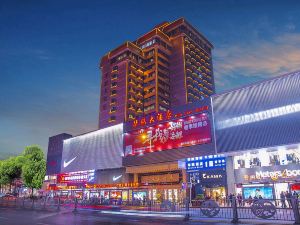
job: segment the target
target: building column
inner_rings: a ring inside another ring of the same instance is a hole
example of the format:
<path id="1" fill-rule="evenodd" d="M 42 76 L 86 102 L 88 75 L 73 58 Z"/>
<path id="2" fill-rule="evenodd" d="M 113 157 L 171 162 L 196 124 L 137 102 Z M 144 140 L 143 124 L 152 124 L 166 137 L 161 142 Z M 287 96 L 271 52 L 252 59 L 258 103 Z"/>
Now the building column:
<path id="1" fill-rule="evenodd" d="M 138 173 L 134 173 L 134 183 L 138 183 Z"/>
<path id="2" fill-rule="evenodd" d="M 235 193 L 235 183 L 234 168 L 233 157 L 231 156 L 227 156 L 226 159 L 226 166 L 227 182 L 227 195 L 229 195 L 231 193 Z"/>

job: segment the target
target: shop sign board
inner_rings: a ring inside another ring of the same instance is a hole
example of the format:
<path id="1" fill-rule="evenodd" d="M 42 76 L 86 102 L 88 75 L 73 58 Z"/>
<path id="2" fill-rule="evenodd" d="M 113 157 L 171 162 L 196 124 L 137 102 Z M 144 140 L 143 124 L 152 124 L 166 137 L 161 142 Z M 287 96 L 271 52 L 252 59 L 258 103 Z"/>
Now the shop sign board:
<path id="1" fill-rule="evenodd" d="M 186 159 L 186 168 L 187 172 L 192 172 L 205 169 L 224 168 L 226 167 L 226 159 L 224 155 L 209 155 L 207 156 L 201 156 L 197 157 L 189 158 Z"/>
<path id="2" fill-rule="evenodd" d="M 170 173 L 172 174 L 167 174 L 149 175 L 145 175 L 141 176 L 141 183 L 146 184 L 153 184 L 170 183 L 178 183 L 180 178 L 179 173 Z"/>
<path id="3" fill-rule="evenodd" d="M 95 179 L 95 171 L 93 170 L 89 170 L 87 171 L 83 171 L 67 173 L 59 174 L 57 176 L 57 183 L 64 184 L 76 184 L 89 183 L 93 183 Z"/>
<path id="4" fill-rule="evenodd" d="M 122 183 L 129 183 L 133 181 L 132 176 L 131 176 L 128 174 L 126 174 L 125 168 L 120 168 L 118 169 L 101 170 L 97 170 L 96 173 L 95 183 L 100 184 L 105 184 Z"/>
<path id="5" fill-rule="evenodd" d="M 291 180 L 300 179 L 300 165 L 294 164 L 290 164 L 292 165 L 286 165 L 267 167 L 262 167 L 245 169 L 245 168 L 240 169 L 236 169 L 235 172 L 236 182 L 239 183 L 260 182 L 258 181 L 266 182 L 270 182 L 287 181 Z"/>
<path id="6" fill-rule="evenodd" d="M 211 129 L 209 121 L 208 115 L 204 113 L 170 121 L 160 124 L 142 129 L 132 131 L 124 134 L 125 152 L 125 156 L 132 155 L 140 155 L 146 153 L 171 149 L 194 145 L 203 144 L 211 142 Z"/>
<path id="7" fill-rule="evenodd" d="M 109 188 L 135 188 L 140 186 L 140 184 L 138 183 L 116 183 L 114 184 L 86 184 L 85 188 L 86 187 L 88 189 L 92 189 Z"/>
<path id="8" fill-rule="evenodd" d="M 171 110 L 167 110 L 166 112 L 156 112 L 148 115 L 144 117 L 140 117 L 130 122 L 130 125 L 131 129 L 136 129 L 147 126 L 152 126 L 158 123 L 162 123 L 163 122 L 181 118 L 190 115 L 206 112 L 210 109 L 208 105 L 203 105 L 205 106 L 195 108 L 190 110 L 187 110 L 182 112 L 178 112 L 176 113 Z"/>
<path id="9" fill-rule="evenodd" d="M 225 168 L 223 169 L 216 169 L 202 170 L 197 172 L 191 173 L 191 176 L 195 177 L 199 182 L 202 186 L 207 187 L 226 186 L 226 172 Z"/>

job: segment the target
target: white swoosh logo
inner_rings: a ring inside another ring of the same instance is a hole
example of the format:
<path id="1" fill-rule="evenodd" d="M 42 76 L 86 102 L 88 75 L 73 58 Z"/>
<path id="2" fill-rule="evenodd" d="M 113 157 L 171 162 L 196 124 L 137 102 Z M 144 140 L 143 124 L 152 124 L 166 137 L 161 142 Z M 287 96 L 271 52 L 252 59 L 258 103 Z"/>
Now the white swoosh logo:
<path id="1" fill-rule="evenodd" d="M 117 176 L 113 176 L 113 181 L 115 181 L 121 178 L 123 176 L 121 175 L 119 176 L 115 177 Z"/>
<path id="2" fill-rule="evenodd" d="M 69 162 L 64 161 L 64 166 L 63 164 L 64 168 L 65 168 L 71 164 L 77 157 L 76 155 L 74 158 L 68 161 Z"/>

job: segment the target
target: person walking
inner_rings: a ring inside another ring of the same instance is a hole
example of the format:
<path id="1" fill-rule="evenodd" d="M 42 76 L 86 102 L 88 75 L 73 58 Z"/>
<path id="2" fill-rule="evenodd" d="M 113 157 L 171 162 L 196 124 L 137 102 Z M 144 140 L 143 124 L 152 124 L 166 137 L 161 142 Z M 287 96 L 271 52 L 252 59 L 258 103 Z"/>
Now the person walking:
<path id="1" fill-rule="evenodd" d="M 233 199 L 233 195 L 234 194 L 230 193 L 228 198 L 229 200 L 229 206 L 232 206 Z"/>
<path id="2" fill-rule="evenodd" d="M 248 205 L 251 206 L 252 204 L 252 199 L 253 201 L 251 194 L 248 198 Z"/>
<path id="3" fill-rule="evenodd" d="M 239 193 L 237 196 L 238 203 L 241 208 L 242 205 L 242 200 L 243 202 L 242 195 Z"/>
<path id="4" fill-rule="evenodd" d="M 294 198 L 298 199 L 299 196 L 297 192 L 295 190 L 293 193 Z"/>
<path id="5" fill-rule="evenodd" d="M 292 201 L 291 203 L 292 199 L 291 201 L 292 195 L 289 191 L 286 191 L 286 197 L 288 204 L 289 208 L 293 207 L 292 206 Z"/>
<path id="6" fill-rule="evenodd" d="M 286 197 L 284 192 L 282 191 L 280 195 L 281 206 L 282 208 L 286 208 L 286 202 L 285 204 Z"/>

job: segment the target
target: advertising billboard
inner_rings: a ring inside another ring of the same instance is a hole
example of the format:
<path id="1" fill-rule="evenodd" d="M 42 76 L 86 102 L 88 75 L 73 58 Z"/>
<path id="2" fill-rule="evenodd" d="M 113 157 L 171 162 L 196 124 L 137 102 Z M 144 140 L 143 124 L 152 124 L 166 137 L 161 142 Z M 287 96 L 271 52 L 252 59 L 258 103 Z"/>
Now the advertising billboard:
<path id="1" fill-rule="evenodd" d="M 88 170 L 107 169 L 119 168 L 122 167 L 123 147 L 123 137 L 122 139 L 123 131 L 123 124 L 119 124 L 117 125 L 102 129 L 78 136 L 65 140 L 63 144 L 63 152 L 62 156 L 61 169 L 62 173 Z"/>
<path id="2" fill-rule="evenodd" d="M 273 187 L 271 186 L 258 186 L 256 187 L 244 187 L 243 190 L 243 197 L 244 199 L 248 199 L 251 195 L 251 198 L 258 198 L 262 197 L 264 199 L 272 199 L 274 198 Z"/>
<path id="3" fill-rule="evenodd" d="M 101 184 L 111 184 L 128 183 L 133 182 L 133 176 L 132 178 L 131 174 L 127 174 L 125 168 L 120 168 L 118 169 L 101 170 L 97 170 L 96 173 L 96 182 L 94 183 Z"/>
<path id="4" fill-rule="evenodd" d="M 300 143 L 300 72 L 294 72 L 245 87 L 218 95 L 212 97 L 217 152 L 235 152 L 270 147 L 287 145 Z"/>
<path id="5" fill-rule="evenodd" d="M 90 170 L 86 171 L 81 171 L 68 173 L 60 174 L 57 175 L 57 183 L 59 184 L 63 184 L 72 185 L 79 184 L 94 183 L 95 179 L 95 171 L 93 170 Z"/>
<path id="6" fill-rule="evenodd" d="M 201 113 L 171 121 L 144 128 L 144 129 L 135 130 L 124 134 L 125 152 L 125 156 L 134 155 L 141 155 L 141 154 L 153 152 L 179 148 L 194 145 L 203 144 L 211 142 L 211 130 L 209 121 L 208 117 L 206 113 Z"/>

